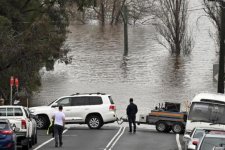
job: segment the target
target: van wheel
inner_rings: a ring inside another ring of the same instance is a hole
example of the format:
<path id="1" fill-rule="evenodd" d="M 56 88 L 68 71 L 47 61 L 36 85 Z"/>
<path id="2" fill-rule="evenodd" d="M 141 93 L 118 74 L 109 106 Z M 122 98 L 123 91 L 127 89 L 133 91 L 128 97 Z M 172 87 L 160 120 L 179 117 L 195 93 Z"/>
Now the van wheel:
<path id="1" fill-rule="evenodd" d="M 48 125 L 48 118 L 44 116 L 38 116 L 37 120 L 36 118 L 37 128 L 40 129 L 46 129 Z"/>
<path id="2" fill-rule="evenodd" d="M 169 127 L 168 126 L 165 122 L 161 121 L 158 121 L 156 124 L 156 130 L 159 132 L 166 132 L 167 131 Z"/>
<path id="3" fill-rule="evenodd" d="M 101 128 L 103 124 L 102 119 L 98 116 L 94 115 L 89 117 L 88 118 L 87 123 L 90 129 L 100 129 Z"/>
<path id="4" fill-rule="evenodd" d="M 184 128 L 183 124 L 179 123 L 174 123 L 172 127 L 172 131 L 177 134 L 183 133 L 184 132 Z"/>

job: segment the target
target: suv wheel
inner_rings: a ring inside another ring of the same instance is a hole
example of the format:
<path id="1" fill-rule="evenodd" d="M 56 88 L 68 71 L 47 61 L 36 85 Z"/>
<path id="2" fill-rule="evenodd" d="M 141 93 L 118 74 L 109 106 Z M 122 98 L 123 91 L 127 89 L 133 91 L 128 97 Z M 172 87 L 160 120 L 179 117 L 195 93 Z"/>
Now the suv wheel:
<path id="1" fill-rule="evenodd" d="M 43 116 L 38 116 L 37 120 L 36 118 L 37 128 L 39 129 L 43 129 L 47 128 L 48 124 L 48 120 L 47 117 Z"/>
<path id="2" fill-rule="evenodd" d="M 95 115 L 88 117 L 88 119 L 87 123 L 90 129 L 97 129 L 101 128 L 103 124 L 102 119 L 98 116 Z"/>

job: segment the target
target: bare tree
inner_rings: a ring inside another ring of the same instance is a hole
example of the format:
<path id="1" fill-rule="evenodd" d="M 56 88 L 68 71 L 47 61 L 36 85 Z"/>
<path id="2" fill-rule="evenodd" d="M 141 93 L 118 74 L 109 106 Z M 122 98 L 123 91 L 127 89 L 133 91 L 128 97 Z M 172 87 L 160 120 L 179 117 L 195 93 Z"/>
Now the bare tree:
<path id="1" fill-rule="evenodd" d="M 193 47 L 193 41 L 190 35 L 189 36 L 187 25 L 188 15 L 187 11 L 188 7 L 188 0 L 157 0 L 159 1 L 155 1 L 156 8 L 155 13 L 154 13 L 157 19 L 157 23 L 155 25 L 156 29 L 159 33 L 159 37 L 157 38 L 158 42 L 168 49 L 169 49 L 171 53 L 176 55 L 179 56 L 181 52 L 181 51 L 185 54 L 189 54 Z M 160 39 L 162 36 L 164 40 Z"/>
<path id="2" fill-rule="evenodd" d="M 209 0 L 203 0 L 203 4 L 204 6 L 203 10 L 205 11 L 207 15 L 210 19 L 216 30 L 217 31 L 212 33 L 210 30 L 210 35 L 215 41 L 218 47 L 219 47 L 220 40 L 220 36 L 219 34 L 221 30 L 221 19 L 220 14 L 221 16 L 221 10 L 220 3 L 216 2 L 217 1 L 213 2 L 209 2 Z"/>

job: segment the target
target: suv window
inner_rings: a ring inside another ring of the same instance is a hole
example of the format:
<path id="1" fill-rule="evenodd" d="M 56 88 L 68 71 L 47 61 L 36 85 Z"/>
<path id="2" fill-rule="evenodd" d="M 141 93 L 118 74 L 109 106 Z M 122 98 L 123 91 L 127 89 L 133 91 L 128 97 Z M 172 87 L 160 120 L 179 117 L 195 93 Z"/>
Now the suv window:
<path id="1" fill-rule="evenodd" d="M 90 102 L 89 100 L 89 105 L 99 105 L 103 103 L 102 98 L 100 97 L 91 97 L 89 98 Z"/>
<path id="2" fill-rule="evenodd" d="M 63 98 L 57 101 L 58 107 L 59 105 L 66 106 L 71 106 L 71 98 L 69 97 L 65 98 Z"/>
<path id="3" fill-rule="evenodd" d="M 89 98 L 87 97 L 72 97 L 72 105 L 75 106 L 88 105 L 89 105 Z"/>
<path id="4" fill-rule="evenodd" d="M 114 104 L 114 102 L 111 96 L 109 96 L 110 103 L 113 104 Z"/>
<path id="5" fill-rule="evenodd" d="M 87 96 L 85 97 L 72 97 L 72 105 L 75 106 L 90 105 L 98 105 L 103 104 L 102 98 L 98 96 Z"/>

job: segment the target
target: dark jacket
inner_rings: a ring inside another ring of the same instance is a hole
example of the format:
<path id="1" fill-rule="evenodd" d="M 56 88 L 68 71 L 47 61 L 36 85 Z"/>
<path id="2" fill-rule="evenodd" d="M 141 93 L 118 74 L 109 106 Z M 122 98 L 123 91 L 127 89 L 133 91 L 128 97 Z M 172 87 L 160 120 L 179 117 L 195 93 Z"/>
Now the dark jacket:
<path id="1" fill-rule="evenodd" d="M 127 111 L 127 115 L 130 116 L 135 116 L 138 111 L 137 105 L 133 103 L 131 103 L 127 106 L 127 110 L 125 111 Z"/>

